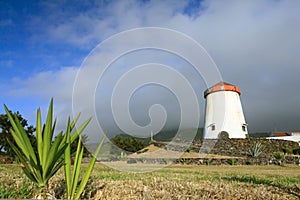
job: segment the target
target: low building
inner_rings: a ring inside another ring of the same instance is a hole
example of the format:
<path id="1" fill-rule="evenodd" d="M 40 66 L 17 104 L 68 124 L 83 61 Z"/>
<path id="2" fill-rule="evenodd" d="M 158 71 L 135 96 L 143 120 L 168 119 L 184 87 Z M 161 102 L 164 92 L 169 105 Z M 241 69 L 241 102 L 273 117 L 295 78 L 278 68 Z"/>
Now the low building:
<path id="1" fill-rule="evenodd" d="M 269 139 L 277 139 L 291 141 L 297 142 L 299 145 L 300 147 L 300 132 L 274 132 L 269 135 L 271 136 L 266 138 Z"/>

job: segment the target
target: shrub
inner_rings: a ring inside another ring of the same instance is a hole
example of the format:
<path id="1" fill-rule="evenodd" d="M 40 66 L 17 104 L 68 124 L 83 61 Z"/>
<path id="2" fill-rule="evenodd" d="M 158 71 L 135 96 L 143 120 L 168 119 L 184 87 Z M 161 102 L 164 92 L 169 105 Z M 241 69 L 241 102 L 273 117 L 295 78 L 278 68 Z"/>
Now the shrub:
<path id="1" fill-rule="evenodd" d="M 141 159 L 140 157 L 140 161 L 143 163 L 146 163 L 146 158 L 142 157 Z"/>
<path id="2" fill-rule="evenodd" d="M 286 148 L 282 148 L 283 153 L 285 154 L 289 154 L 293 152 L 291 148 L 285 147 Z"/>
<path id="3" fill-rule="evenodd" d="M 131 152 L 136 152 L 146 147 L 147 145 L 146 141 L 141 139 L 137 138 L 127 135 L 123 134 L 124 135 L 117 135 L 111 139 L 111 142 L 118 147 L 126 151 Z"/>
<path id="4" fill-rule="evenodd" d="M 250 150 L 249 148 L 249 155 L 252 157 L 258 157 L 262 152 L 262 144 L 260 143 L 254 143 L 254 144 Z"/>
<path id="5" fill-rule="evenodd" d="M 212 160 L 207 160 L 205 161 L 206 165 L 210 165 L 211 161 Z"/>
<path id="6" fill-rule="evenodd" d="M 274 153 L 274 155 L 273 156 L 278 160 L 282 158 L 282 155 L 279 153 Z"/>
<path id="7" fill-rule="evenodd" d="M 164 160 L 165 164 L 168 164 L 172 162 L 173 161 L 169 158 L 163 158 L 163 162 Z"/>
<path id="8" fill-rule="evenodd" d="M 230 159 L 229 161 L 228 159 L 228 163 L 231 165 L 236 165 L 237 160 L 235 159 Z"/>
<path id="9" fill-rule="evenodd" d="M 156 142 L 156 140 L 155 140 L 151 137 L 149 144 L 155 144 Z"/>
<path id="10" fill-rule="evenodd" d="M 247 162 L 246 160 L 246 165 L 253 165 L 253 161 L 252 160 L 248 160 Z"/>
<path id="11" fill-rule="evenodd" d="M 189 152 L 187 153 L 191 152 L 192 148 L 193 147 L 189 147 L 186 149 L 186 152 Z"/>
<path id="12" fill-rule="evenodd" d="M 127 154 L 126 153 L 122 151 L 119 157 L 119 160 L 124 160 L 122 161 L 126 160 L 127 156 Z"/>
<path id="13" fill-rule="evenodd" d="M 184 158 L 181 158 L 180 161 L 181 164 L 186 164 L 187 162 L 188 161 Z"/>
<path id="14" fill-rule="evenodd" d="M 297 149 L 293 149 L 293 154 L 296 155 L 300 155 L 300 148 L 295 148 Z"/>

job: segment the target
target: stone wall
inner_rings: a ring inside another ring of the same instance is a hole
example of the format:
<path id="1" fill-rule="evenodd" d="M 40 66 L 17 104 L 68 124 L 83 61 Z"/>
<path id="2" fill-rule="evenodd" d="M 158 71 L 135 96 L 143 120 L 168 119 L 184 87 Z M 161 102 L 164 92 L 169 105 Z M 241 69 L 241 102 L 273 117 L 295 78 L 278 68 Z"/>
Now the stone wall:
<path id="1" fill-rule="evenodd" d="M 292 151 L 294 149 L 299 148 L 299 147 L 298 143 L 291 141 L 280 140 L 270 139 L 256 139 L 252 138 L 246 139 L 236 139 L 222 138 L 224 139 L 214 140 L 205 140 L 205 143 L 210 145 L 206 145 L 214 148 L 208 149 L 206 150 L 213 154 L 232 156 L 248 156 L 249 154 L 249 150 L 253 148 L 253 147 L 256 143 L 260 143 L 262 147 L 262 155 L 265 154 L 271 154 L 283 152 L 284 149 Z M 193 151 L 197 152 L 202 151 L 206 151 L 205 147 L 201 149 L 202 143 L 203 145 L 203 140 L 195 140 L 192 145 L 191 147 Z"/>
<path id="2" fill-rule="evenodd" d="M 292 151 L 295 149 L 300 148 L 298 143 L 290 141 L 270 139 L 258 139 L 254 138 L 242 139 L 232 139 L 224 137 L 217 140 L 212 139 L 203 141 L 204 140 L 194 140 L 191 146 L 187 150 L 185 145 L 173 143 L 172 144 L 164 143 L 156 143 L 155 145 L 162 148 L 166 148 L 170 150 L 180 151 L 199 152 L 203 154 L 215 154 L 223 156 L 229 156 L 233 158 L 205 158 L 205 156 L 202 158 L 181 158 L 173 161 L 174 163 L 189 164 L 196 164 L 219 165 L 223 164 L 232 165 L 250 165 L 254 164 L 259 165 L 266 165 L 273 164 L 277 165 L 292 164 L 300 165 L 300 155 L 293 155 Z M 249 152 L 250 149 L 253 149 L 253 146 L 258 143 L 261 144 L 261 154 L 256 157 L 251 156 Z"/>

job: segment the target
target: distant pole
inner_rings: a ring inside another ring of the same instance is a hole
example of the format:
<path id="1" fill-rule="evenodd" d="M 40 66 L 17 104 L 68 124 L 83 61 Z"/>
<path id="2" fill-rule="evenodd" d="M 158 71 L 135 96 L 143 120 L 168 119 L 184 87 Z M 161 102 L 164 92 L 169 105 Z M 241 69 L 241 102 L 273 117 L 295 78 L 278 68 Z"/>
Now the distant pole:
<path id="1" fill-rule="evenodd" d="M 153 131 L 151 131 L 151 141 L 153 141 Z"/>
<path id="2" fill-rule="evenodd" d="M 151 131 L 150 142 L 150 144 L 152 144 L 156 142 L 153 138 L 153 131 Z"/>
<path id="3" fill-rule="evenodd" d="M 274 132 L 277 132 L 276 122 L 274 122 Z"/>

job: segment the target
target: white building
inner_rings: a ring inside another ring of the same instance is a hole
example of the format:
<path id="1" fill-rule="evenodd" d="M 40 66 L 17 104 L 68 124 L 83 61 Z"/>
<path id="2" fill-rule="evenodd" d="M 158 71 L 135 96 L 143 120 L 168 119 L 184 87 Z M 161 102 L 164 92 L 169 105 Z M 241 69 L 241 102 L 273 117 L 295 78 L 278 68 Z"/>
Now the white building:
<path id="1" fill-rule="evenodd" d="M 270 135 L 272 136 L 265 138 L 268 139 L 275 139 L 284 140 L 297 142 L 299 145 L 300 147 L 300 132 L 275 132 Z"/>
<path id="2" fill-rule="evenodd" d="M 227 132 L 230 138 L 246 138 L 248 133 L 246 124 L 244 116 L 240 99 L 240 89 L 236 86 L 224 82 L 220 82 L 215 85 L 207 89 L 204 93 L 204 98 L 206 98 L 205 120 L 204 129 L 204 138 L 217 138 L 221 132 Z"/>

